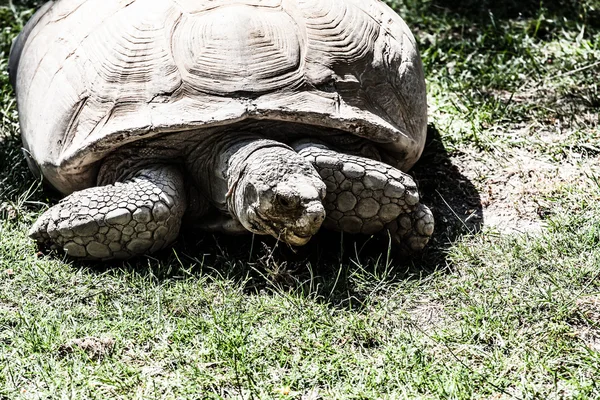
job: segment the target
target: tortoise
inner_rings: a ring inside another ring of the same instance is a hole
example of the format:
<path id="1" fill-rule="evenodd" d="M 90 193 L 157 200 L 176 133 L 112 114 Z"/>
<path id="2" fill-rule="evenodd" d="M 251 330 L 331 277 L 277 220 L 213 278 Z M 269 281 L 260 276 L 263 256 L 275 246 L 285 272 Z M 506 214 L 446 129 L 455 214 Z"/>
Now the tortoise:
<path id="1" fill-rule="evenodd" d="M 433 233 L 432 212 L 420 202 L 417 186 L 407 171 L 420 157 L 426 137 L 427 107 L 423 68 L 413 35 L 401 17 L 380 0 L 55 0 L 47 3 L 37 11 L 14 42 L 9 61 L 10 79 L 15 89 L 24 150 L 30 169 L 66 197 L 41 215 L 28 234 L 43 246 L 65 251 L 68 256 L 90 259 L 123 259 L 157 251 L 174 243 L 184 219 L 199 230 L 270 235 L 296 247 L 306 244 L 321 227 L 351 233 L 388 233 L 401 250 L 420 251 Z"/>

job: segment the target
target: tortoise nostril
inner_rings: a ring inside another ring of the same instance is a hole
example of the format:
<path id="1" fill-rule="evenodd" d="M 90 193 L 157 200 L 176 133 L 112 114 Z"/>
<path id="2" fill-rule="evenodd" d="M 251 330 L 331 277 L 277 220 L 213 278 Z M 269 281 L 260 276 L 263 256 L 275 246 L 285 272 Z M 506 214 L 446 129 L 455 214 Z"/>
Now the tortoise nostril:
<path id="1" fill-rule="evenodd" d="M 308 219 L 312 225 L 320 225 L 324 220 L 326 215 L 325 210 L 320 202 L 318 203 L 314 203 L 310 206 L 307 209 L 307 213 Z"/>
<path id="2" fill-rule="evenodd" d="M 313 214 L 312 221 L 315 223 L 319 223 L 323 221 L 326 215 L 318 213 L 317 214 Z"/>

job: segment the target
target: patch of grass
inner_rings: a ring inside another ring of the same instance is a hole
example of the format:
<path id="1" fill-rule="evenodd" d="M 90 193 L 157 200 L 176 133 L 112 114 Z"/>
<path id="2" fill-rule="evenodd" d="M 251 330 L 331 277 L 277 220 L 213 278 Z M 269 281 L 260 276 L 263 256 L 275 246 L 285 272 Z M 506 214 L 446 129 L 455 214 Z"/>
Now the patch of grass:
<path id="1" fill-rule="evenodd" d="M 600 300 L 600 190 L 598 112 L 599 39 L 597 2 L 462 2 L 451 4 L 442 1 L 390 2 L 415 29 L 428 76 L 431 124 L 429 145 L 415 171 L 426 203 L 433 205 L 438 227 L 432 244 L 424 255 L 406 261 L 388 249 L 385 238 L 362 238 L 325 234 L 302 249 L 292 250 L 267 239 L 213 237 L 186 231 L 173 249 L 133 261 L 86 264 L 40 254 L 25 232 L 52 199 L 28 171 L 20 152 L 17 117 L 6 72 L 0 72 L 0 398 L 231 398 L 360 399 L 376 398 L 599 399 L 600 321 L 597 305 Z M 14 2 L 14 7 L 0 6 L 0 69 L 5 70 L 10 43 L 34 5 Z M 505 233 L 503 227 L 526 220 L 539 225 L 535 231 Z M 494 217 L 503 217 L 502 224 L 493 225 Z"/>
<path id="2" fill-rule="evenodd" d="M 428 77 L 433 120 L 439 129 L 447 133 L 450 145 L 467 141 L 487 152 L 500 143 L 509 148 L 515 145 L 530 148 L 532 144 L 527 131 L 518 137 L 506 135 L 506 131 L 530 125 L 543 129 L 560 123 L 562 129 L 569 129 L 589 137 L 593 127 L 597 125 L 597 113 L 588 116 L 584 115 L 599 106 L 597 73 L 600 69 L 600 34 L 596 26 L 591 25 L 589 15 L 598 12 L 599 4 L 592 2 L 583 3 L 559 2 L 536 3 L 538 8 L 519 3 L 522 14 L 516 18 L 505 18 L 513 13 L 509 2 L 498 2 L 495 6 L 471 2 L 458 2 L 458 7 L 442 2 L 409 3 L 405 5 L 390 2 L 396 5 L 417 32 Z M 594 135 L 592 141 L 597 145 L 598 135 Z"/>

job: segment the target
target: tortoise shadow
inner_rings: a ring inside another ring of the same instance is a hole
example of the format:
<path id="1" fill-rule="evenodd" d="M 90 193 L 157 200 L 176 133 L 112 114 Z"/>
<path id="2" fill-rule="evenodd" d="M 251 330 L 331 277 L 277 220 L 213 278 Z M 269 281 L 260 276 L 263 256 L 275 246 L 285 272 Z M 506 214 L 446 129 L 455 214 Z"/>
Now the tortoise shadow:
<path id="1" fill-rule="evenodd" d="M 183 276 L 204 276 L 214 280 L 228 280 L 236 282 L 249 294 L 279 290 L 319 299 L 335 307 L 360 307 L 371 297 L 374 287 L 407 280 L 419 280 L 431 274 L 449 271 L 448 252 L 462 236 L 477 233 L 483 225 L 482 206 L 479 194 L 475 187 L 458 169 L 443 144 L 441 134 L 431 125 L 428 130 L 427 144 L 421 158 L 412 171 L 419 185 L 423 203 L 430 207 L 436 220 L 436 227 L 433 237 L 423 253 L 412 257 L 401 256 L 390 247 L 389 237 L 382 235 L 369 236 L 351 235 L 328 231 L 319 232 L 305 247 L 293 248 L 268 236 L 232 236 L 208 234 L 195 231 L 192 225 L 183 228 L 180 237 L 173 247 L 155 254 L 127 262 L 86 263 L 81 261 L 74 263 L 94 273 L 103 273 L 116 267 L 126 272 L 146 273 L 161 281 L 177 279 Z"/>
<path id="2" fill-rule="evenodd" d="M 432 210 L 437 225 L 429 244 L 421 254 L 407 257 L 396 252 L 390 245 L 389 237 L 385 235 L 352 235 L 328 231 L 319 232 L 305 247 L 293 248 L 269 236 L 232 236 L 209 234 L 195 230 L 192 224 L 184 225 L 180 236 L 173 247 L 154 254 L 125 262 L 115 261 L 97 262 L 73 261 L 74 267 L 86 269 L 92 273 L 103 273 L 115 269 L 149 275 L 160 280 L 167 280 L 186 275 L 207 275 L 215 279 L 226 279 L 240 282 L 249 293 L 276 287 L 326 299 L 333 304 L 342 304 L 350 297 L 360 301 L 370 294 L 364 283 L 381 284 L 413 279 L 421 279 L 431 274 L 447 270 L 451 265 L 448 254 L 454 244 L 464 236 L 479 232 L 483 223 L 482 205 L 479 193 L 471 181 L 463 175 L 446 149 L 439 131 L 431 124 L 428 129 L 425 149 L 419 161 L 410 172 L 418 183 L 422 202 Z M 4 143 L 5 149 L 10 147 L 13 161 L 19 158 L 17 169 L 19 176 L 29 174 L 26 165 L 20 157 L 19 142 L 14 138 Z M 34 195 L 41 200 L 48 200 L 54 193 L 38 189 Z M 57 197 L 50 198 L 51 205 L 58 201 Z"/>
<path id="3" fill-rule="evenodd" d="M 69 261 L 74 267 L 92 274 L 114 273 L 141 274 L 163 282 L 190 276 L 204 276 L 215 281 L 226 279 L 237 283 L 249 294 L 265 291 L 282 290 L 317 299 L 335 307 L 361 307 L 372 295 L 374 288 L 400 281 L 421 279 L 431 274 L 449 270 L 448 252 L 460 237 L 478 232 L 483 224 L 481 200 L 473 184 L 461 174 L 444 146 L 440 133 L 431 125 L 428 130 L 427 143 L 422 156 L 411 172 L 418 182 L 423 203 L 430 207 L 436 221 L 434 235 L 423 253 L 412 257 L 404 257 L 395 252 L 386 235 L 367 236 L 343 234 L 329 231 L 320 232 L 305 247 L 293 248 L 270 237 L 260 236 L 229 236 L 208 234 L 196 231 L 190 226 L 184 229 L 174 246 L 152 255 L 124 262 L 118 261 L 95 262 Z M 30 195 L 31 200 L 23 205 L 30 215 L 45 204 L 54 205 L 59 199 L 55 192 L 44 190 L 29 171 L 20 151 L 21 143 L 16 134 L 0 139 L 0 147 L 4 162 L 0 162 L 0 172 L 4 178 L 0 187 L 0 198 L 3 204 L 16 201 L 18 196 L 32 186 L 37 187 Z M 63 258 L 61 254 L 50 253 L 51 257 Z M 2 212 L 0 218 L 9 216 Z"/>

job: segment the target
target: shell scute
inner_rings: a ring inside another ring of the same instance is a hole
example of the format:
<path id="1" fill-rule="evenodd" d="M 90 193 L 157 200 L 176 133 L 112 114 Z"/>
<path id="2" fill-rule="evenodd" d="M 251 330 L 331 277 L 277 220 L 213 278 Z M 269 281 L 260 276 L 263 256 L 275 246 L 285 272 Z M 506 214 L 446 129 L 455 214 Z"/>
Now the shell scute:
<path id="1" fill-rule="evenodd" d="M 220 95 L 228 95 L 238 92 L 258 93 L 271 91 L 298 84 L 302 79 L 303 45 L 296 34 L 295 21 L 286 13 L 278 9 L 273 10 L 241 5 L 237 7 L 225 7 L 215 8 L 190 16 L 184 15 L 174 31 L 172 38 L 172 50 L 178 66 L 184 77 L 184 86 L 188 93 L 206 93 Z"/>

